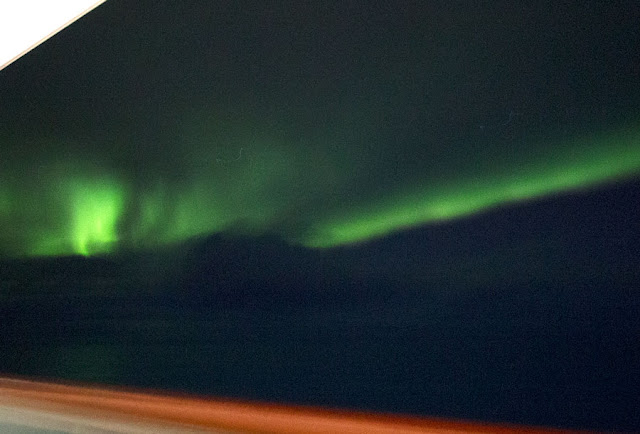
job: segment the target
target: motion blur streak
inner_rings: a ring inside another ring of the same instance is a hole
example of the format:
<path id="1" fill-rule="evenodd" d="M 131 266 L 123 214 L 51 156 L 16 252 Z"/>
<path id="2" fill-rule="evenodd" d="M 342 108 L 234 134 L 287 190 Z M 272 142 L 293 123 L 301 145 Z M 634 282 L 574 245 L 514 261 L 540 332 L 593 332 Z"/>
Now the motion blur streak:
<path id="1" fill-rule="evenodd" d="M 165 431 L 172 428 L 181 432 L 189 431 L 228 432 L 291 433 L 462 433 L 470 432 L 483 433 L 558 433 L 567 431 L 517 426 L 479 424 L 465 422 L 336 411 L 268 404 L 259 404 L 177 396 L 164 396 L 136 392 L 64 385 L 12 379 L 0 379 L 0 416 L 12 413 L 3 410 L 10 407 L 14 416 L 10 423 L 31 427 L 37 426 L 33 414 L 37 412 L 46 415 L 52 420 L 52 414 L 58 416 L 56 429 L 60 429 L 65 418 L 68 423 L 64 429 L 78 432 L 78 427 L 82 426 L 89 432 L 90 427 L 108 427 L 123 432 Z M 19 421 L 15 419 L 18 414 L 30 415 Z M 0 424 L 7 422 L 6 417 Z"/>

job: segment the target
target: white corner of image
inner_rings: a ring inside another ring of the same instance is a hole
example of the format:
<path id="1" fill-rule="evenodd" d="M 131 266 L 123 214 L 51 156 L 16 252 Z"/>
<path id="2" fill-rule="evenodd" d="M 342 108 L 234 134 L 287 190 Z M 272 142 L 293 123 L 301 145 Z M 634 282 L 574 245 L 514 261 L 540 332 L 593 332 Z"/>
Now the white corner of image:
<path id="1" fill-rule="evenodd" d="M 0 2 L 0 71 L 4 68 L 95 8 L 107 0 L 60 0 L 56 1 L 48 0 L 11 0 Z"/>

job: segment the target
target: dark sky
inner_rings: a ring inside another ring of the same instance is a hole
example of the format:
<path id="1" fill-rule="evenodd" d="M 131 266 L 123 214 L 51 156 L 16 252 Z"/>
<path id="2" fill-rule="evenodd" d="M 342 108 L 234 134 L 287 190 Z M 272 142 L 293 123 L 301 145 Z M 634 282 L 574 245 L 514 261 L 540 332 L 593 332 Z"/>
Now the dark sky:
<path id="1" fill-rule="evenodd" d="M 242 398 L 484 420 L 585 428 L 638 430 L 640 303 L 640 215 L 640 5 L 637 1 L 577 2 L 487 2 L 227 1 L 109 1 L 0 72 L 0 318 L 5 318 L 0 339 L 0 372 L 176 390 Z"/>
<path id="2" fill-rule="evenodd" d="M 374 238 L 408 227 L 469 215 L 500 205 L 594 185 L 636 174 L 640 166 L 638 111 L 640 97 L 639 8 L 633 1 L 527 5 L 510 2 L 403 2 L 378 5 L 355 2 L 221 2 L 208 6 L 191 1 L 171 3 L 110 1 L 0 73 L 0 131 L 3 147 L 0 198 L 2 252 L 9 255 L 49 255 L 105 252 L 124 247 L 155 245 L 232 229 L 257 233 L 271 232 L 303 245 L 324 247 Z"/>

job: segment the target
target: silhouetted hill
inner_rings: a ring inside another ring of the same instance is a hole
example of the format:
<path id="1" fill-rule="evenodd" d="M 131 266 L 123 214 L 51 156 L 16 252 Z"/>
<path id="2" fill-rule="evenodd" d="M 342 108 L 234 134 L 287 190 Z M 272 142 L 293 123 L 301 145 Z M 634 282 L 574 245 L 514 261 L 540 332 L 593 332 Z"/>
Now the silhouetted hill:
<path id="1" fill-rule="evenodd" d="M 215 235 L 188 243 L 155 251 L 128 252 L 102 257 L 71 257 L 4 260 L 0 262 L 0 293 L 3 297 L 93 295 L 126 296 L 136 294 L 167 294 L 193 300 L 208 308 L 269 309 L 301 309 L 344 304 L 348 306 L 406 295 L 441 291 L 450 295 L 481 288 L 524 288 L 532 284 L 567 285 L 578 282 L 604 281 L 620 285 L 640 281 L 640 222 L 636 204 L 640 203 L 640 182 L 631 182 L 588 192 L 580 192 L 498 209 L 465 219 L 412 229 L 369 242 L 329 249 L 311 249 L 289 244 L 271 234 L 259 237 Z"/>

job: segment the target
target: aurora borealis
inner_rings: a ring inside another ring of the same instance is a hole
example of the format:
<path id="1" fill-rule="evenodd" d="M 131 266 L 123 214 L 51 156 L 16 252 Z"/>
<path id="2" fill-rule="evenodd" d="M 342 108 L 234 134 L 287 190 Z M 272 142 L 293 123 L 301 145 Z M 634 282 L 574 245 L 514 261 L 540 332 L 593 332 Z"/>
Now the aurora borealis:
<path id="1" fill-rule="evenodd" d="M 640 240 L 640 5 L 637 0 L 568 2 L 362 1 L 237 0 L 169 2 L 109 0 L 0 72 L 0 373 L 150 388 L 245 400 L 606 431 L 639 432 Z"/>
<path id="2" fill-rule="evenodd" d="M 494 20 L 494 5 L 462 21 L 449 7 L 430 11 L 409 5 L 396 11 L 369 10 L 354 27 L 345 27 L 349 13 L 339 4 L 302 8 L 288 22 L 284 15 L 270 15 L 257 5 L 242 11 L 225 3 L 215 15 L 199 17 L 189 6 L 174 11 L 181 19 L 169 19 L 169 13 L 153 9 L 148 18 L 139 10 L 116 29 L 107 29 L 95 23 L 117 19 L 118 6 L 105 5 L 2 73 L 2 125 L 0 135 L 5 157 L 0 164 L 0 253 L 10 256 L 93 254 L 170 244 L 219 232 L 274 233 L 287 241 L 313 247 L 326 247 L 367 240 L 420 225 L 464 217 L 501 206 L 587 188 L 636 176 L 640 169 L 640 112 L 637 107 L 638 87 L 630 86 L 635 61 L 620 55 L 628 45 L 626 21 L 610 31 L 592 22 L 592 14 L 567 8 L 564 16 L 529 10 L 502 11 L 503 20 Z M 322 14 L 327 14 L 325 29 L 307 26 Z M 238 26 L 227 32 L 222 24 L 237 15 Z M 549 30 L 530 33 L 530 20 Z M 606 45 L 593 45 L 595 35 L 605 34 Z M 264 27 L 254 28 L 248 23 L 263 16 Z M 577 30 L 588 24 L 595 25 L 594 35 Z M 47 76 L 46 80 L 28 78 L 37 69 Z M 591 61 L 577 70 L 588 47 Z M 186 34 L 178 23 L 198 23 Z M 510 32 L 508 42 L 497 36 L 503 31 Z M 399 47 L 392 41 L 400 35 L 405 44 Z M 451 43 L 461 46 L 452 58 Z M 289 32 L 306 34 L 292 40 Z"/>
<path id="3" fill-rule="evenodd" d="M 328 246 L 353 241 L 358 241 L 386 234 L 407 227 L 459 218 L 499 206 L 538 198 L 553 194 L 566 193 L 576 189 L 593 187 L 599 183 L 622 179 L 637 174 L 640 166 L 640 135 L 623 133 L 618 136 L 608 137 L 595 146 L 575 146 L 564 155 L 558 154 L 549 156 L 540 168 L 528 162 L 519 162 L 520 169 L 511 169 L 512 173 L 496 173 L 474 182 L 462 179 L 459 185 L 448 186 L 442 189 L 425 186 L 411 194 L 407 194 L 397 198 L 383 198 L 380 205 L 374 204 L 360 212 L 346 213 L 350 217 L 319 223 L 321 235 L 303 240 L 306 245 Z M 594 145 L 585 140 L 581 144 Z M 575 155 L 582 152 L 587 155 Z"/>
<path id="4" fill-rule="evenodd" d="M 305 193 L 298 188 L 310 176 L 318 180 L 322 174 L 309 167 L 305 173 L 291 173 L 287 166 L 296 164 L 295 159 L 287 156 L 271 157 L 274 167 L 258 167 L 270 157 L 261 155 L 258 162 L 244 160 L 218 161 L 219 166 L 199 172 L 196 164 L 186 172 L 187 182 L 181 182 L 179 188 L 163 187 L 160 181 L 156 187 L 136 192 L 126 177 L 81 173 L 69 175 L 64 167 L 45 184 L 56 188 L 51 191 L 45 189 L 35 201 L 46 204 L 28 206 L 12 199 L 28 192 L 16 191 L 3 196 L 3 217 L 5 225 L 15 227 L 21 232 L 5 242 L 11 245 L 18 240 L 23 249 L 7 252 L 20 255 L 56 255 L 105 253 L 121 248 L 150 247 L 189 239 L 235 228 L 256 233 L 271 230 L 283 212 L 298 206 L 297 198 Z M 632 126 L 619 131 L 573 139 L 573 143 L 559 143 L 557 148 L 565 150 L 522 161 L 498 171 L 458 175 L 457 179 L 448 183 L 433 179 L 410 186 L 402 186 L 376 198 L 368 198 L 325 210 L 305 204 L 291 223 L 295 229 L 280 227 L 277 234 L 290 241 L 313 247 L 326 247 L 365 240 L 419 225 L 459 218 L 499 206 L 595 186 L 601 183 L 625 179 L 638 173 L 640 166 L 640 129 Z M 320 199 L 329 195 L 328 186 L 335 193 L 348 188 L 350 179 L 338 185 L 323 186 L 320 180 L 311 188 Z M 39 226 L 19 226 L 21 222 L 42 222 Z M 282 188 L 287 182 L 293 187 Z"/>

